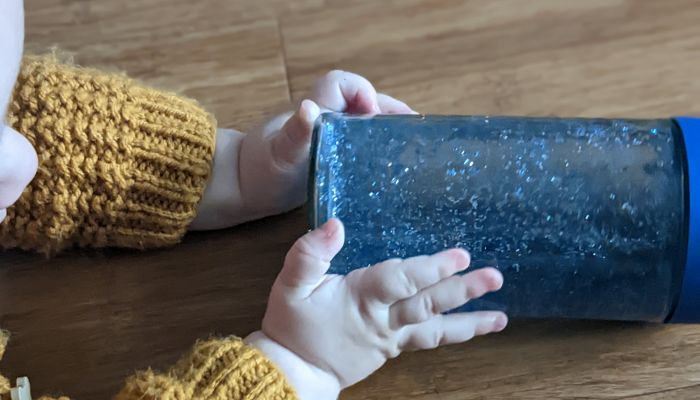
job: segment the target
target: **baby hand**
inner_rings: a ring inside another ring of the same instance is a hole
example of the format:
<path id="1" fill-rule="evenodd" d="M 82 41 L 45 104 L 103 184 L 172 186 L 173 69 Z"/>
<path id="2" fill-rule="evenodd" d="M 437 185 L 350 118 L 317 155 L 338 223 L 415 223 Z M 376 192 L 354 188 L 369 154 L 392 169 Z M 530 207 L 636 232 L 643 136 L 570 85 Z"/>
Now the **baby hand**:
<path id="1" fill-rule="evenodd" d="M 255 218 L 284 212 L 300 206 L 306 201 L 310 140 L 315 121 L 322 112 L 342 112 L 356 114 L 399 113 L 414 113 L 407 105 L 385 94 L 379 94 L 368 80 L 353 73 L 341 71 L 332 71 L 319 80 L 312 91 L 309 99 L 302 101 L 297 111 L 290 116 L 286 115 L 272 121 L 263 128 L 261 134 L 252 134 L 245 137 L 242 144 L 240 166 L 241 192 L 243 201 Z"/>
<path id="2" fill-rule="evenodd" d="M 251 220 L 285 212 L 302 205 L 306 199 L 310 144 L 314 122 L 322 112 L 341 112 L 357 114 L 383 114 L 416 113 L 405 104 L 387 95 L 378 93 L 368 80 L 350 72 L 332 71 L 317 81 L 308 99 L 302 101 L 296 111 L 283 114 L 271 120 L 260 129 L 246 135 L 230 130 L 219 130 L 214 161 L 213 175 L 198 209 L 197 217 L 189 229 L 214 229 L 227 227 Z"/>
<path id="3" fill-rule="evenodd" d="M 283 268 L 272 289 L 261 330 L 249 336 L 245 341 L 261 350 L 283 371 L 302 399 L 335 399 L 341 390 L 362 380 L 405 350 L 431 349 L 439 346 L 466 341 L 477 335 L 501 331 L 507 325 L 507 317 L 501 312 L 458 313 L 447 315 L 443 313 L 501 287 L 503 276 L 494 268 L 484 268 L 462 275 L 454 275 L 467 268 L 470 261 L 468 253 L 458 249 L 402 260 L 389 260 L 369 268 L 355 270 L 346 276 L 326 275 L 331 260 L 340 250 L 344 241 L 344 228 L 338 220 L 331 220 L 323 226 L 299 239 L 289 252 Z"/>

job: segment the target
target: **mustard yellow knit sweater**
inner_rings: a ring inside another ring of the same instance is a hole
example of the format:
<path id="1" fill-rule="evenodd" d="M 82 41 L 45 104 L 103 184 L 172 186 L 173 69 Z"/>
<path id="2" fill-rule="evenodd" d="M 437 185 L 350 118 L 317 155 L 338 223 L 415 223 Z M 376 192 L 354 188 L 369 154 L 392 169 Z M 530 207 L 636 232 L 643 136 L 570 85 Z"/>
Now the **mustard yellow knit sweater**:
<path id="1" fill-rule="evenodd" d="M 6 221 L 0 224 L 0 247 L 20 248 L 50 253 L 72 246 L 147 248 L 174 244 L 183 236 L 194 215 L 210 174 L 216 131 L 214 118 L 192 101 L 170 94 L 146 88 L 125 77 L 67 65 L 47 57 L 27 57 L 24 61 L 8 112 L 8 122 L 34 145 L 39 157 L 39 169 L 35 178 L 17 203 L 9 209 Z M 297 397 L 282 375 L 259 351 L 245 345 L 240 339 L 231 337 L 200 342 L 167 373 L 141 372 L 128 380 L 116 399 L 250 399 L 292 399 Z M 0 375 L 0 399 L 9 400 L 10 387 L 9 380 Z M 0 359 L 6 347 L 8 335 L 0 330 Z"/>
<path id="2" fill-rule="evenodd" d="M 214 118 L 192 101 L 141 86 L 123 76 L 68 66 L 49 58 L 28 57 L 24 61 L 8 111 L 8 122 L 34 145 L 39 157 L 39 169 L 33 181 L 16 204 L 8 210 L 7 220 L 0 226 L 0 245 L 5 248 L 19 248 L 50 253 L 72 246 L 146 248 L 175 244 L 181 237 L 192 220 L 210 174 L 216 130 Z"/>
<path id="3" fill-rule="evenodd" d="M 279 370 L 257 350 L 244 344 L 240 339 L 231 337 L 204 341 L 196 344 L 191 351 L 166 373 L 157 373 L 150 370 L 139 373 L 128 379 L 120 392 L 115 396 L 115 400 L 187 400 L 191 399 L 224 400 L 278 400 L 297 399 L 295 393 Z M 7 378 L 0 375 L 0 400 L 10 400 L 10 383 Z M 0 359 L 3 355 L 7 342 L 7 336 L 3 331 L 0 335 Z M 50 400 L 54 398 L 45 396 L 35 398 L 41 400 Z M 57 400 L 68 400 L 68 397 L 58 397 Z"/>

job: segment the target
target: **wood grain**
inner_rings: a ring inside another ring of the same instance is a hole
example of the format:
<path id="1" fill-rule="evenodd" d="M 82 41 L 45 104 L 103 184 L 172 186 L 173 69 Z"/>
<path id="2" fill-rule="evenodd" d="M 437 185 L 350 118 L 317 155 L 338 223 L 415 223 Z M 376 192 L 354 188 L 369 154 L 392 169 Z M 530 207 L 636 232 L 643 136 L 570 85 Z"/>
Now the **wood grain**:
<path id="1" fill-rule="evenodd" d="M 261 17 L 267 9 L 259 5 L 243 15 L 257 15 L 257 18 L 240 18 L 243 3 L 254 4 L 254 1 L 209 0 L 198 2 L 159 0 L 121 2 L 108 0 L 92 1 L 49 1 L 46 8 L 38 6 L 43 0 L 27 2 L 27 50 L 34 52 L 45 52 L 53 47 L 74 57 L 78 64 L 124 72 L 151 85 L 181 93 L 197 99 L 216 115 L 221 125 L 246 129 L 289 99 L 287 82 L 277 22 L 273 17 Z"/>
<path id="2" fill-rule="evenodd" d="M 435 113 L 650 117 L 700 112 L 700 81 L 697 77 L 700 54 L 700 1 L 612 0 L 567 1 L 561 0 L 388 0 L 384 1 L 182 0 L 27 0 L 27 49 L 41 52 L 54 45 L 73 54 L 80 64 L 124 71 L 145 82 L 193 96 L 216 113 L 222 125 L 246 129 L 268 112 L 293 98 L 300 98 L 316 76 L 334 67 L 366 74 L 380 89 L 402 98 L 421 111 Z M 0 326 L 13 332 L 13 340 L 1 368 L 5 373 L 30 375 L 34 392 L 68 393 L 79 398 L 104 398 L 115 392 L 126 375 L 144 367 L 166 368 L 197 339 L 213 334 L 247 334 L 259 324 L 268 290 L 287 248 L 305 229 L 303 210 L 225 231 L 189 235 L 180 246 L 165 250 L 138 253 L 118 251 L 69 252 L 51 260 L 15 252 L 0 254 Z M 343 395 L 344 399 L 700 399 L 700 327 L 569 321 L 516 321 L 502 334 L 430 352 L 406 354 Z"/>
<path id="3" fill-rule="evenodd" d="M 359 72 L 370 78 L 378 87 L 402 98 L 419 111 L 429 113 L 648 117 L 700 112 L 700 82 L 697 78 L 700 44 L 700 27 L 694 21 L 700 11 L 698 1 L 684 0 L 671 2 L 622 0 L 565 1 L 553 0 L 530 1 L 448 0 L 426 1 L 407 1 L 347 3 L 282 19 L 282 29 L 292 92 L 297 98 L 317 74 L 330 68 L 341 68 Z"/>
<path id="4" fill-rule="evenodd" d="M 25 374 L 31 377 L 34 392 L 68 393 L 79 398 L 107 398 L 116 392 L 126 376 L 141 368 L 167 368 L 198 339 L 205 339 L 211 335 L 247 335 L 258 327 L 263 314 L 267 294 L 287 249 L 305 229 L 304 218 L 298 212 L 230 230 L 190 235 L 183 244 L 172 249 L 139 253 L 115 251 L 67 253 L 50 261 L 36 256 L 14 253 L 3 254 L 0 272 L 0 325 L 12 333 L 12 340 L 1 369 L 12 376 Z"/>

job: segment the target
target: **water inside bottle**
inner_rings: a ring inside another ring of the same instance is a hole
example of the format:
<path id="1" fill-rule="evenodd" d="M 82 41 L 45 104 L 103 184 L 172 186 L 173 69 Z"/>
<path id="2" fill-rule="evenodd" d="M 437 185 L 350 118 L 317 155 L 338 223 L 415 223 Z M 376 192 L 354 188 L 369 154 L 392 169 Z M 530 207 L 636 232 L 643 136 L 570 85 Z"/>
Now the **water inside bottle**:
<path id="1" fill-rule="evenodd" d="M 403 258 L 462 246 L 472 252 L 473 268 L 496 266 L 504 273 L 505 285 L 501 291 L 469 304 L 462 309 L 501 309 L 519 316 L 556 316 L 588 318 L 661 320 L 669 313 L 669 295 L 681 277 L 674 267 L 678 260 L 678 241 L 682 234 L 683 183 L 677 145 L 671 120 L 622 120 L 489 117 L 408 116 L 350 117 L 328 114 L 321 121 L 316 176 L 317 218 L 338 217 L 347 225 L 347 244 L 332 264 L 332 272 L 343 273 L 394 257 Z"/>

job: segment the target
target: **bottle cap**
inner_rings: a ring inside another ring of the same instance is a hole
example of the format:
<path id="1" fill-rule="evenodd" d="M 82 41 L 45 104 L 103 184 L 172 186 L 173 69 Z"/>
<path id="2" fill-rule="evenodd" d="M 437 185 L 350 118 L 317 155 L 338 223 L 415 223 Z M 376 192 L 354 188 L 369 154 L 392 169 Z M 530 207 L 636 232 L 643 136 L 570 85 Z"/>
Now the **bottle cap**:
<path id="1" fill-rule="evenodd" d="M 687 163 L 686 186 L 687 190 L 686 199 L 688 218 L 688 236 L 687 251 L 682 286 L 677 305 L 669 321 L 673 323 L 695 323 L 700 322 L 700 118 L 680 117 L 674 119 L 681 131 L 685 145 Z"/>

